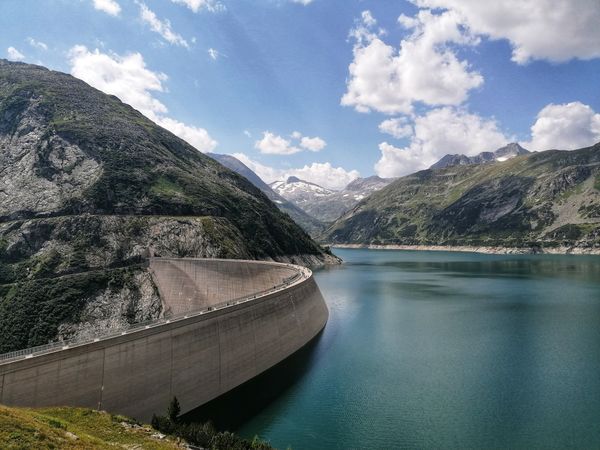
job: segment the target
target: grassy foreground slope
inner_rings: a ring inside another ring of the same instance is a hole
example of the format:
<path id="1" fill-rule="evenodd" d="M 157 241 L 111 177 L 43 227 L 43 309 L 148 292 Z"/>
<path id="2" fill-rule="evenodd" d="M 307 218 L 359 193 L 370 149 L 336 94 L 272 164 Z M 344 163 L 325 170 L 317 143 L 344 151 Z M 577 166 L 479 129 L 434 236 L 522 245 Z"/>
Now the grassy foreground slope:
<path id="1" fill-rule="evenodd" d="M 52 408 L 38 409 L 10 408 L 0 405 L 0 449 L 20 449 L 24 450 L 35 449 L 97 449 L 132 448 L 155 450 L 168 450 L 185 448 L 180 445 L 175 438 L 167 437 L 159 439 L 156 432 L 148 426 L 142 427 L 134 426 L 133 422 L 124 417 L 82 408 Z"/>
<path id="2" fill-rule="evenodd" d="M 257 438 L 250 440 L 241 438 L 231 433 L 217 431 L 209 424 L 182 425 L 177 428 L 173 428 L 173 432 L 163 433 L 148 425 L 142 425 L 126 417 L 84 408 L 60 407 L 32 409 L 28 408 L 11 408 L 0 405 L 0 448 L 19 450 L 63 450 L 101 450 L 108 449 L 165 450 L 199 448 L 215 450 L 267 450 L 272 448 L 269 444 Z M 180 436 L 183 432 L 185 439 Z"/>
<path id="3" fill-rule="evenodd" d="M 423 245 L 516 247 L 528 249 L 553 248 L 559 247 L 575 251 L 596 251 L 600 245 L 600 143 L 591 147 L 573 151 L 551 150 L 513 158 L 508 161 L 482 165 L 454 166 L 438 170 L 426 170 L 401 178 L 367 198 L 335 222 L 325 233 L 323 241 L 336 244 Z"/>
<path id="4" fill-rule="evenodd" d="M 158 292 L 142 262 L 147 255 L 183 257 L 212 257 L 283 260 L 304 263 L 318 263 L 331 258 L 286 214 L 281 212 L 264 194 L 247 180 L 208 157 L 113 96 L 106 95 L 74 77 L 38 66 L 0 60 L 0 352 L 41 344 L 56 338 L 68 338 L 123 328 L 129 324 L 158 317 L 162 312 Z"/>

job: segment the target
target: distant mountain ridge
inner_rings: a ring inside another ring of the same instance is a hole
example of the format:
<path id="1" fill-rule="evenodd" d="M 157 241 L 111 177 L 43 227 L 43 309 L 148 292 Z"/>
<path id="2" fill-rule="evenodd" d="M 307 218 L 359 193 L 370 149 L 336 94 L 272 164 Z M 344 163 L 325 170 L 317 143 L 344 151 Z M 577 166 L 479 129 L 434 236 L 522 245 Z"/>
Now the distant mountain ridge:
<path id="1" fill-rule="evenodd" d="M 280 195 L 304 210 L 310 215 L 324 222 L 331 222 L 353 207 L 360 201 L 372 193 L 388 185 L 393 179 L 386 179 L 375 176 L 365 178 L 358 178 L 349 183 L 345 188 L 339 191 L 325 188 L 314 183 L 308 182 L 295 177 L 289 177 L 285 180 L 273 182 L 269 186 Z"/>
<path id="2" fill-rule="evenodd" d="M 362 201 L 332 224 L 322 237 L 322 241 L 332 244 L 447 246 L 518 248 L 534 251 L 552 248 L 576 252 L 600 252 L 600 143 L 591 147 L 570 151 L 551 150 L 525 154 L 492 164 L 472 164 L 425 170 L 400 178 Z"/>
<path id="3" fill-rule="evenodd" d="M 285 212 L 298 224 L 311 235 L 316 235 L 324 230 L 326 224 L 311 216 L 299 207 L 276 192 L 268 185 L 253 171 L 239 160 L 232 155 L 209 153 L 207 155 L 216 160 L 225 166 L 246 178 L 259 189 L 284 212 Z"/>
<path id="4" fill-rule="evenodd" d="M 430 167 L 430 169 L 439 169 L 452 166 L 476 164 L 484 164 L 494 162 L 502 162 L 514 157 L 532 153 L 516 143 L 511 143 L 492 152 L 483 152 L 471 157 L 460 154 L 448 154 L 443 157 L 437 162 Z"/>

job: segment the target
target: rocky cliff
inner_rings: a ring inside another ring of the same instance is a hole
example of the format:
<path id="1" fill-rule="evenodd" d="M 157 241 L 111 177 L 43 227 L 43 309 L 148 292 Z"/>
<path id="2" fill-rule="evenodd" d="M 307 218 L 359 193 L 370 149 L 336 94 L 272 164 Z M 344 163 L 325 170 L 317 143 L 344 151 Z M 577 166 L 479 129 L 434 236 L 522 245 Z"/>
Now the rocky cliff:
<path id="1" fill-rule="evenodd" d="M 335 222 L 322 237 L 325 242 L 352 244 L 500 247 L 531 249 L 557 248 L 580 252 L 600 251 L 600 144 L 574 151 L 548 151 L 519 156 L 493 164 L 453 166 L 437 170 L 426 170 L 401 178 L 367 198 Z"/>
<path id="2" fill-rule="evenodd" d="M 245 179 L 206 156 L 113 96 L 109 96 L 68 75 L 37 66 L 0 60 L 0 351 L 42 344 L 52 339 L 94 332 L 104 328 L 112 329 L 159 316 L 162 310 L 158 294 L 143 264 L 148 255 L 266 259 L 319 263 L 332 258 L 258 189 Z"/>

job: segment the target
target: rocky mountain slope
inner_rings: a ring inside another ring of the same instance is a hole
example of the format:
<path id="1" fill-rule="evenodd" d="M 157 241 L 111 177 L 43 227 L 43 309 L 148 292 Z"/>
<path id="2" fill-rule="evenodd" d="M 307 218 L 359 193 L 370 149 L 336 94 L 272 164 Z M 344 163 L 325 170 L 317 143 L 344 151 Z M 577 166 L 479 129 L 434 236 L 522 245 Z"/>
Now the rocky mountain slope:
<path id="1" fill-rule="evenodd" d="M 316 243 L 258 189 L 247 180 L 206 156 L 113 96 L 109 96 L 68 75 L 37 66 L 0 60 L 0 352 L 45 343 L 51 339 L 117 329 L 131 323 L 155 318 L 161 314 L 160 298 L 144 265 L 145 256 L 210 257 L 269 259 L 314 263 L 332 259 Z"/>
<path id="2" fill-rule="evenodd" d="M 284 212 L 288 214 L 292 219 L 311 235 L 316 235 L 324 230 L 325 224 L 308 214 L 303 210 L 277 193 L 268 185 L 253 171 L 235 157 L 230 155 L 209 153 L 208 155 L 226 167 L 234 171 L 247 179 L 259 189 Z"/>
<path id="3" fill-rule="evenodd" d="M 483 152 L 471 157 L 459 154 L 447 154 L 437 162 L 430 167 L 430 169 L 439 169 L 451 166 L 459 165 L 480 164 L 495 162 L 502 162 L 517 156 L 529 154 L 530 152 L 522 147 L 517 143 L 511 143 L 492 152 Z"/>
<path id="4" fill-rule="evenodd" d="M 595 146 L 574 151 L 547 151 L 520 156 L 494 164 L 453 166 L 437 170 L 425 170 L 399 179 L 364 200 L 334 223 L 323 236 L 323 241 L 331 243 L 362 244 L 429 245 L 513 247 L 535 250 L 560 247 L 566 250 L 587 251 L 600 248 L 600 143 Z"/>
<path id="5" fill-rule="evenodd" d="M 393 179 L 384 179 L 377 176 L 355 179 L 342 190 L 338 191 L 324 188 L 316 184 L 307 182 L 291 176 L 286 181 L 278 181 L 271 183 L 270 187 L 283 197 L 292 202 L 312 216 L 323 222 L 331 222 L 350 209 L 367 196 L 389 184 Z"/>

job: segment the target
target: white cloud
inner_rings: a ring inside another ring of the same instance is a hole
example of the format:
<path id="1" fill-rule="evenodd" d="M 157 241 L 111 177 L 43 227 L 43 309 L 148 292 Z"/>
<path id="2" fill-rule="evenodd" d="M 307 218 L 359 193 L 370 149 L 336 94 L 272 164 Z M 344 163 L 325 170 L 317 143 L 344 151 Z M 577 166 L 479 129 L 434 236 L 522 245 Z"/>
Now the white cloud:
<path id="1" fill-rule="evenodd" d="M 374 18 L 369 10 L 366 10 L 361 13 L 362 22 L 366 27 L 370 28 L 374 27 L 377 23 L 377 22 Z"/>
<path id="2" fill-rule="evenodd" d="M 220 56 L 220 52 L 218 50 L 211 48 L 209 48 L 208 51 L 207 51 L 211 59 L 215 60 Z"/>
<path id="3" fill-rule="evenodd" d="M 300 142 L 300 146 L 305 149 L 310 151 L 317 152 L 321 150 L 326 146 L 326 142 L 322 139 L 318 137 L 311 138 L 309 137 L 302 137 Z"/>
<path id="4" fill-rule="evenodd" d="M 456 154 L 474 155 L 484 151 L 491 151 L 503 146 L 514 139 L 500 131 L 496 122 L 452 107 L 444 107 L 429 111 L 423 115 L 415 117 L 413 125 L 414 130 L 409 146 L 402 148 L 398 148 L 386 142 L 380 143 L 381 158 L 375 165 L 375 169 L 378 175 L 384 177 L 393 177 L 405 175 L 428 167 L 437 161 L 446 154 Z"/>
<path id="5" fill-rule="evenodd" d="M 108 94 L 116 95 L 124 102 L 134 107 L 147 117 L 190 143 L 199 150 L 204 152 L 213 150 L 217 144 L 203 128 L 187 125 L 167 116 L 168 110 L 166 106 L 153 96 L 152 92 L 164 92 L 163 82 L 168 78 L 165 74 L 148 69 L 141 54 L 135 53 L 123 56 L 112 54 L 101 53 L 98 49 L 90 52 L 85 46 L 79 45 L 72 48 L 69 53 L 71 68 L 71 74 Z"/>
<path id="6" fill-rule="evenodd" d="M 211 12 L 217 12 L 224 11 L 226 8 L 221 2 L 213 0 L 171 0 L 173 3 L 185 5 L 187 7 L 195 13 L 199 12 L 200 10 L 205 9 Z"/>
<path id="7" fill-rule="evenodd" d="M 314 1 L 315 0 L 292 0 L 293 3 L 296 3 L 301 4 L 305 6 L 308 5 Z"/>
<path id="8" fill-rule="evenodd" d="M 35 48 L 45 51 L 49 48 L 48 47 L 44 42 L 35 40 L 31 37 L 27 37 L 26 41 L 29 45 Z"/>
<path id="9" fill-rule="evenodd" d="M 380 36 L 372 30 L 376 22 L 370 13 L 363 12 L 362 19 L 350 34 L 355 40 L 353 52 L 353 60 L 349 67 L 350 76 L 347 82 L 347 91 L 342 98 L 341 105 L 352 106 L 358 111 L 365 112 L 373 110 L 389 114 L 412 112 L 413 103 L 420 102 L 430 106 L 441 105 L 458 105 L 465 101 L 470 90 L 479 87 L 483 82 L 483 78 L 477 71 L 471 71 L 468 62 L 459 60 L 451 45 L 477 45 L 478 39 L 460 26 L 459 15 L 452 11 L 435 14 L 422 9 L 414 18 L 403 16 L 399 18 L 400 24 L 413 32 L 406 39 L 402 40 L 398 49 L 383 42 Z"/>
<path id="10" fill-rule="evenodd" d="M 544 59 L 557 62 L 566 61 L 573 58 L 588 59 L 600 57 L 600 3 L 596 0 L 496 0 L 492 1 L 470 0 L 412 0 L 418 7 L 439 8 L 447 9 L 460 15 L 462 24 L 468 27 L 475 33 L 486 35 L 493 39 L 508 39 L 513 47 L 513 60 L 521 64 L 533 59 Z"/>
<path id="11" fill-rule="evenodd" d="M 154 120 L 157 124 L 165 128 L 189 143 L 202 152 L 212 151 L 217 146 L 217 142 L 210 136 L 206 129 L 189 125 L 166 116 L 157 116 Z"/>
<path id="12" fill-rule="evenodd" d="M 291 140 L 275 134 L 269 131 L 265 131 L 263 134 L 263 138 L 255 142 L 255 148 L 264 154 L 290 155 L 302 151 L 302 149 L 317 152 L 323 149 L 327 144 L 321 137 L 310 137 L 304 136 L 298 131 L 294 131 L 291 135 Z"/>
<path id="13" fill-rule="evenodd" d="M 110 15 L 118 16 L 121 10 L 120 4 L 113 0 L 93 0 L 94 9 L 102 11 Z"/>
<path id="14" fill-rule="evenodd" d="M 329 162 L 321 163 L 313 163 L 300 168 L 284 169 L 276 169 L 262 164 L 251 159 L 246 155 L 242 153 L 236 153 L 232 155 L 237 158 L 257 174 L 264 181 L 268 183 L 279 180 L 285 179 L 290 176 L 295 176 L 306 181 L 312 182 L 329 189 L 339 190 L 343 188 L 349 183 L 360 176 L 359 172 L 355 170 L 348 171 L 341 167 L 333 167 Z"/>
<path id="15" fill-rule="evenodd" d="M 264 154 L 290 155 L 301 151 L 301 149 L 292 145 L 290 141 L 280 136 L 268 131 L 264 131 L 262 139 L 255 142 L 255 148 Z"/>
<path id="16" fill-rule="evenodd" d="M 138 2 L 140 9 L 140 18 L 150 26 L 151 30 L 159 34 L 168 42 L 172 44 L 182 46 L 187 48 L 189 46 L 186 40 L 180 35 L 172 30 L 171 25 L 169 20 L 161 21 L 152 10 L 149 9 L 144 3 Z"/>
<path id="17" fill-rule="evenodd" d="M 25 59 L 25 55 L 23 54 L 15 48 L 11 46 L 7 48 L 7 57 L 9 60 L 16 61 L 21 61 Z"/>
<path id="18" fill-rule="evenodd" d="M 595 112 L 591 107 L 580 102 L 573 102 L 565 104 L 550 104 L 544 107 L 538 114 L 535 122 L 531 128 L 531 140 L 522 144 L 532 150 L 540 151 L 552 149 L 572 150 L 592 145 L 600 141 L 600 114 Z"/>
<path id="19" fill-rule="evenodd" d="M 253 135 L 249 132 L 251 131 L 245 130 L 243 132 L 246 137 L 251 138 L 252 136 Z"/>
<path id="20" fill-rule="evenodd" d="M 408 122 L 408 117 L 399 117 L 385 120 L 379 124 L 379 128 L 380 132 L 388 134 L 398 139 L 411 136 L 413 134 L 413 130 L 412 126 Z"/>
<path id="21" fill-rule="evenodd" d="M 326 188 L 337 190 L 342 189 L 353 180 L 360 177 L 360 173 L 355 170 L 348 171 L 341 167 L 334 167 L 328 162 L 323 163 L 313 163 L 300 168 L 286 170 L 286 176 L 295 176 L 301 179 L 315 183 Z"/>

